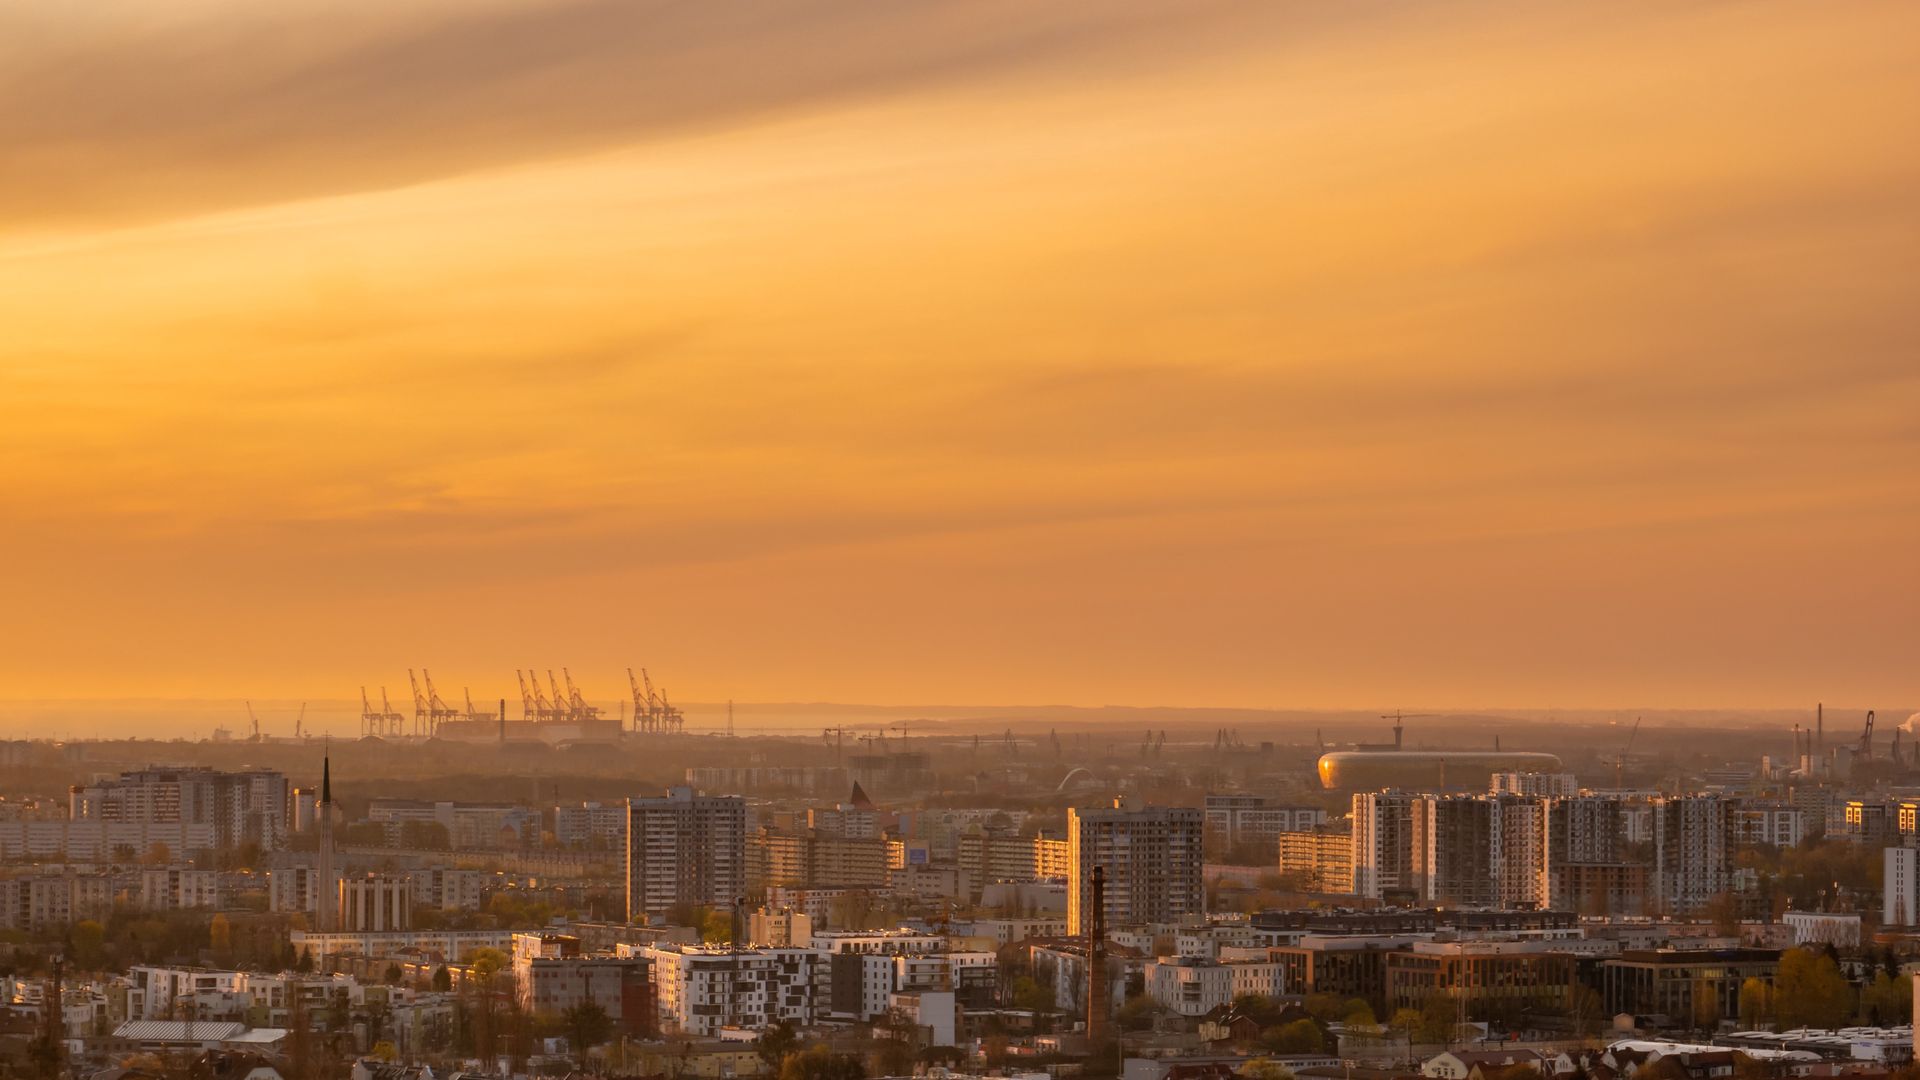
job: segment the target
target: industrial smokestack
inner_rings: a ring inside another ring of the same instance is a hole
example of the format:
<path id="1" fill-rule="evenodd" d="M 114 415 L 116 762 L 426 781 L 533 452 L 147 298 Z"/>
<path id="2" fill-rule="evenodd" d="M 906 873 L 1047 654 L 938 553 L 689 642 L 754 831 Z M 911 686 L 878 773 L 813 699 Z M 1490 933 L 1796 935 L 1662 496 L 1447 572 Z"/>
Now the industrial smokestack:
<path id="1" fill-rule="evenodd" d="M 1086 996 L 1087 1008 L 1087 1042 L 1089 1055 L 1099 1053 L 1105 1042 L 1108 1017 L 1107 989 L 1104 965 L 1105 917 L 1105 875 L 1103 866 L 1097 864 L 1092 871 L 1090 892 L 1091 914 L 1088 924 L 1087 957 L 1088 983 Z"/>

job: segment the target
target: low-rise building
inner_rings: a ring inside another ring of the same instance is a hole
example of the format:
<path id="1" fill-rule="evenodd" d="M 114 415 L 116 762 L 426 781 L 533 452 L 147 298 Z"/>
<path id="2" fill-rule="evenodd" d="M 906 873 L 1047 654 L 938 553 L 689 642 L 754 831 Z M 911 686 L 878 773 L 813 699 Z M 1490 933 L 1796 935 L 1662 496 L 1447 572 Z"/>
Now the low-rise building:
<path id="1" fill-rule="evenodd" d="M 651 961 L 660 1027 L 665 1032 L 701 1036 L 717 1035 L 724 1027 L 759 1031 L 784 1020 L 803 1027 L 817 1020 L 828 972 L 824 954 L 811 949 L 678 945 L 646 948 L 645 954 Z"/>

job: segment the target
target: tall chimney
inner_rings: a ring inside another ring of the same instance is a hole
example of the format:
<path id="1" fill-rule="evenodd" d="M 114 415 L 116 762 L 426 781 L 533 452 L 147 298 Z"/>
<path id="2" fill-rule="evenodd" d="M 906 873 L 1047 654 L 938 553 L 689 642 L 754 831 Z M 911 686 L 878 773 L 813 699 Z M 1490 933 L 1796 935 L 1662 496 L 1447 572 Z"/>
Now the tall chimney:
<path id="1" fill-rule="evenodd" d="M 1087 955 L 1088 984 L 1086 997 L 1088 1053 L 1092 1055 L 1100 1053 L 1106 1041 L 1109 1016 L 1108 991 L 1105 970 L 1105 875 L 1103 866 L 1097 864 L 1092 871 L 1090 895 L 1091 914 L 1088 920 Z"/>

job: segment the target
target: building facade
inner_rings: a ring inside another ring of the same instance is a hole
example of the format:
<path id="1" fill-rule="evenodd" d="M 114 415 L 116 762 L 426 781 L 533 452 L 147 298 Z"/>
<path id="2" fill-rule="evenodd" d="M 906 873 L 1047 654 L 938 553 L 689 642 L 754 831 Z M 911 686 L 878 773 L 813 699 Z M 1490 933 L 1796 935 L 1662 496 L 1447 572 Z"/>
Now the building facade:
<path id="1" fill-rule="evenodd" d="M 1088 923 L 1093 869 L 1104 867 L 1106 925 L 1115 928 L 1144 922 L 1171 922 L 1203 913 L 1203 812 L 1196 808 L 1148 807 L 1129 797 L 1121 797 L 1110 808 L 1068 811 L 1069 864 L 1067 919 L 1069 934 L 1085 934 Z"/>
<path id="2" fill-rule="evenodd" d="M 688 904 L 730 909 L 746 890 L 746 814 L 744 801 L 739 796 L 699 797 L 691 788 L 677 787 L 660 797 L 628 799 L 627 872 L 627 906 L 629 922 L 664 916 L 677 905 Z"/>

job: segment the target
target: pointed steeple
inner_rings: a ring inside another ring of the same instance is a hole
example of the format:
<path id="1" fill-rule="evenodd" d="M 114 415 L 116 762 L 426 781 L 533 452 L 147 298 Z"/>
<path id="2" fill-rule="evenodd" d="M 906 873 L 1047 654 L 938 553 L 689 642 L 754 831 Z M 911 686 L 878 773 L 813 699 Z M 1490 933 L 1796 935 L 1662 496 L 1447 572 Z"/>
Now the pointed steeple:
<path id="1" fill-rule="evenodd" d="M 332 806 L 330 779 L 330 753 L 323 750 L 323 775 L 320 801 L 322 805 Z"/>

